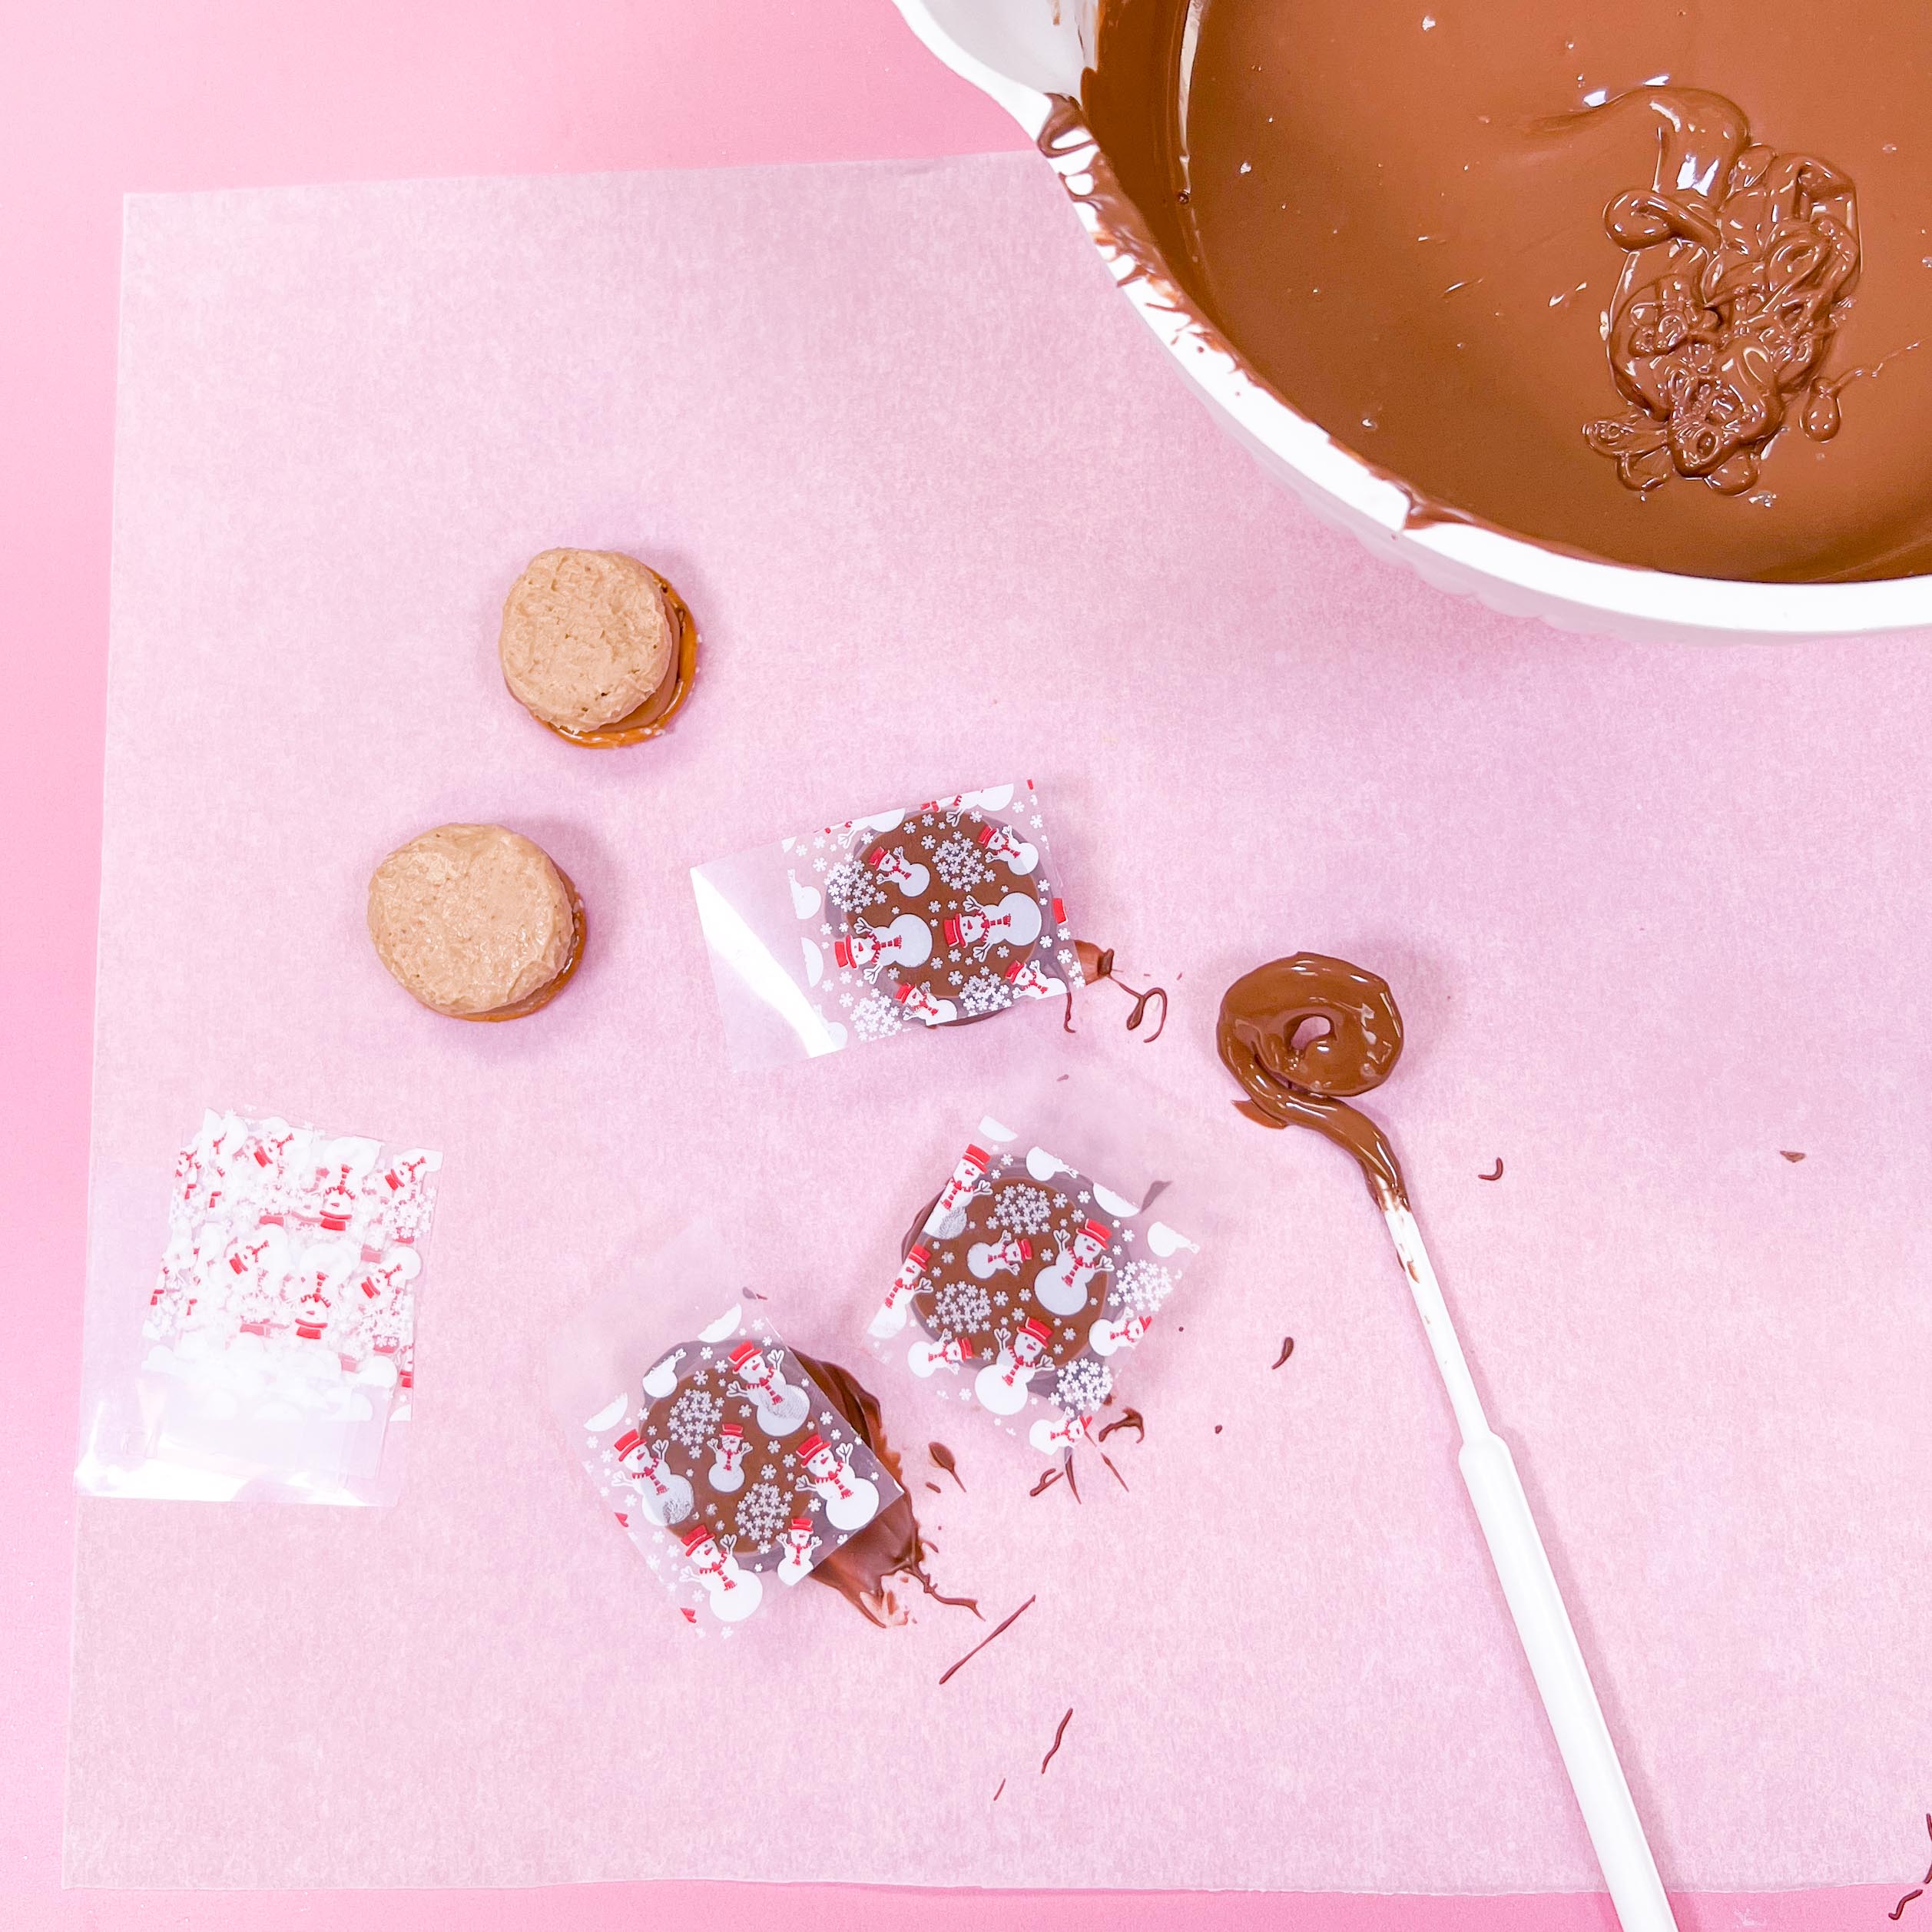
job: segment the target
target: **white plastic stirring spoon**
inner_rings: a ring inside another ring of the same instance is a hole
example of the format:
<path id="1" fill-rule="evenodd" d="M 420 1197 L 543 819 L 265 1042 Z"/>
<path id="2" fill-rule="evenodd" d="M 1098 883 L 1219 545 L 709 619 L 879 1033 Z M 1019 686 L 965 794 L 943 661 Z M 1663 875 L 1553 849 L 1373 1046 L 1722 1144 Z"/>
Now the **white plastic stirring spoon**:
<path id="1" fill-rule="evenodd" d="M 1386 1135 L 1344 1099 L 1379 1085 L 1400 1055 L 1401 1018 L 1385 982 L 1342 961 L 1303 953 L 1258 969 L 1234 983 L 1222 1001 L 1218 1040 L 1221 1058 L 1250 1096 L 1242 1110 L 1267 1125 L 1308 1125 L 1356 1157 L 1388 1227 L 1460 1428 L 1460 1466 L 1623 1932 L 1675 1932 L 1675 1922 L 1564 1603 L 1507 1445 L 1490 1427 Z M 1297 1045 L 1297 1036 L 1311 1024 L 1320 1029 Z"/>

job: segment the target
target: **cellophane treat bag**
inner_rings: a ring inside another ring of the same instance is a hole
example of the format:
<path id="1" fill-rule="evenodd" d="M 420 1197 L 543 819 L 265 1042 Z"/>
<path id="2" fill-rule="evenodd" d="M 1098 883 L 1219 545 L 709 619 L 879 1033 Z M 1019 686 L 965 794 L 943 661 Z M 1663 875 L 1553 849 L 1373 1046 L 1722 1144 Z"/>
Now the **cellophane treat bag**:
<path id="1" fill-rule="evenodd" d="M 393 1503 L 400 1492 L 406 1423 L 414 1401 L 416 1323 L 441 1154 L 263 1116 L 210 1110 L 175 1155 L 163 1211 L 141 1215 L 124 1251 L 151 1258 L 140 1268 L 98 1256 L 91 1272 L 82 1447 L 75 1480 L 83 1493 L 114 1496 L 366 1505 Z"/>
<path id="2" fill-rule="evenodd" d="M 988 1422 L 1045 1453 L 1065 1451 L 1086 1439 L 1097 1413 L 1132 1381 L 1133 1352 L 1149 1342 L 1202 1248 L 1191 1234 L 1185 1195 L 1138 1153 L 1125 1161 L 1118 1099 L 1091 1092 L 1082 1106 L 1057 1103 L 1033 1131 L 989 1115 L 959 1138 L 949 1158 L 933 1165 L 930 1191 L 907 1202 L 896 1274 L 886 1281 L 868 1325 L 867 1343 L 876 1356 L 898 1364 L 943 1400 L 978 1410 Z"/>
<path id="3" fill-rule="evenodd" d="M 792 1589 L 879 1521 L 904 1492 L 807 1364 L 777 1334 L 757 1291 L 731 1286 L 727 1258 L 708 1231 L 691 1231 L 655 1257 L 635 1282 L 604 1294 L 555 1338 L 549 1360 L 552 1408 L 600 1506 L 632 1545 L 691 1629 L 723 1636 L 774 1612 Z"/>
<path id="4" fill-rule="evenodd" d="M 1029 780 L 898 807 L 814 830 L 693 870 L 693 881 L 733 1064 L 745 1070 L 995 1018 L 1036 1002 L 1064 1002 L 1082 977 L 1038 790 Z"/>

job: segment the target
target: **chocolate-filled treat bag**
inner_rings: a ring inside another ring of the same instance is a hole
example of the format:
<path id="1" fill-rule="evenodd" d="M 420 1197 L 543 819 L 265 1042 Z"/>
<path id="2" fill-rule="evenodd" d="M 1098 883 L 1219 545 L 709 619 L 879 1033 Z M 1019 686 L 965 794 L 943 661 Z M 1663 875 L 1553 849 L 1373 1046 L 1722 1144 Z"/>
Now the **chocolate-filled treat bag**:
<path id="1" fill-rule="evenodd" d="M 1177 1197 L 1165 1180 L 1115 1175 L 1132 1193 L 1115 1192 L 1097 1171 L 1105 1158 L 1085 1151 L 1118 1142 L 1118 1128 L 1099 1115 L 1087 1131 L 1062 1107 L 1040 1136 L 984 1118 L 903 1235 L 900 1265 L 868 1323 L 868 1341 L 876 1354 L 896 1360 L 946 1399 L 976 1407 L 1042 1453 L 1069 1448 L 1085 1437 L 1091 1418 L 1111 1399 L 1135 1350 L 1162 1314 L 1201 1245 L 1175 1224 Z"/>
<path id="2" fill-rule="evenodd" d="M 880 1523 L 904 1493 L 854 1422 L 779 1336 L 749 1291 L 734 1287 L 723 1249 L 704 1231 L 688 1233 L 654 1258 L 641 1281 L 605 1295 L 558 1335 L 551 1352 L 552 1407 L 596 1493 L 694 1629 L 728 1635 L 747 1621 L 767 1615 L 790 1589 Z"/>
<path id="3" fill-rule="evenodd" d="M 197 1133 L 174 1155 L 171 1175 L 108 1176 L 104 1186 L 151 1205 L 111 1237 L 129 1246 L 92 1268 L 78 1488 L 98 1495 L 360 1504 L 393 1503 L 402 1486 L 402 1430 L 412 1400 L 415 1321 L 441 1155 L 263 1117 L 207 1110 Z"/>
<path id="4" fill-rule="evenodd" d="M 692 877 L 734 1064 L 742 1070 L 837 1052 L 849 1046 L 979 1021 L 1039 1001 L 1059 1008 L 1082 973 L 1048 841 L 1046 814 L 1031 780 L 886 810 L 817 830 L 694 870 Z"/>

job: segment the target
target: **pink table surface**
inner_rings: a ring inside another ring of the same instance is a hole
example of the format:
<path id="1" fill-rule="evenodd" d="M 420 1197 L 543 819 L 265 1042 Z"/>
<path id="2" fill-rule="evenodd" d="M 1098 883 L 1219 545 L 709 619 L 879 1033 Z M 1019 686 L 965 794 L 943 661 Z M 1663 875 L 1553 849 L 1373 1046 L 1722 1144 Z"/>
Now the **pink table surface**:
<path id="1" fill-rule="evenodd" d="M 29 1925 L 261 1924 L 635 1924 L 645 1911 L 734 1919 L 831 1911 L 853 1924 L 895 1922 L 908 1908 L 900 1894 L 666 1885 L 543 1893 L 196 1896 L 59 1893 L 58 1865 L 73 1510 L 68 1493 L 77 1383 L 99 792 L 119 195 L 122 191 L 286 181 L 930 154 L 1013 145 L 999 117 L 926 60 L 884 3 L 843 5 L 581 8 L 561 27 L 533 6 L 413 7 L 403 24 L 373 5 L 261 10 L 237 5 L 18 10 L 0 103 L 0 227 L 11 301 L 0 413 L 12 428 L 0 512 L 18 546 L 9 582 L 12 694 L 0 774 L 11 816 L 4 903 L 35 910 L 0 926 L 8 1032 L 3 1173 L 20 1389 L 33 1392 L 0 1408 L 0 1463 L 7 1471 L 8 1669 L 0 1680 L 0 1720 L 10 1772 L 0 1802 L 9 1922 Z M 1596 1898 L 1426 1901 L 1208 1896 L 1170 1898 L 1143 1909 L 1167 1923 L 1350 1927 L 1599 1927 L 1610 1919 Z M 1687 1927 L 1877 1923 L 1897 1891 L 1873 1887 L 1834 1893 L 1685 1900 Z M 1117 1923 L 1119 1899 L 1017 1894 L 921 1898 L 931 1923 Z M 1917 1847 L 1901 1842 L 1901 1880 L 1915 1875 Z"/>

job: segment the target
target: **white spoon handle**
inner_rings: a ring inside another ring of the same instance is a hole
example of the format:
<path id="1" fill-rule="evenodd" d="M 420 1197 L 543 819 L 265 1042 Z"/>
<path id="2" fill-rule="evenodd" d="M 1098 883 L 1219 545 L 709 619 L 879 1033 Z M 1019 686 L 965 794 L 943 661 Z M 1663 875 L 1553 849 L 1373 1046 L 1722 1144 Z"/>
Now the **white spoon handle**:
<path id="1" fill-rule="evenodd" d="M 1459 1463 L 1623 1932 L 1675 1932 L 1675 1920 L 1589 1675 L 1507 1445 L 1492 1432 L 1463 1441 Z"/>
<path id="2" fill-rule="evenodd" d="M 1463 1437 L 1458 1461 L 1623 1932 L 1677 1932 L 1675 1920 L 1559 1589 L 1507 1446 L 1490 1427 L 1419 1228 L 1407 1205 L 1390 1201 L 1384 1212 Z"/>

